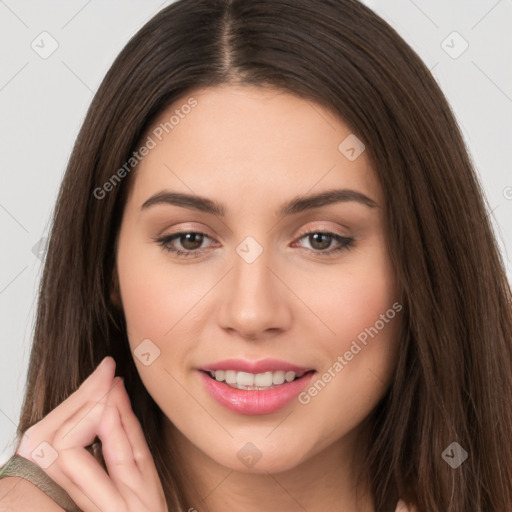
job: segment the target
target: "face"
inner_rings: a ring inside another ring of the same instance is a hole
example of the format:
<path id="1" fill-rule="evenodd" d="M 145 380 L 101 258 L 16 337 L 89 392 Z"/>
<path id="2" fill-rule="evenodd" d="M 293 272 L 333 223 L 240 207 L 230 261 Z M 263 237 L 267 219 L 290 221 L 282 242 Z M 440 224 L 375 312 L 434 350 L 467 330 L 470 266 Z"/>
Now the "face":
<path id="1" fill-rule="evenodd" d="M 280 91 L 252 87 L 223 86 L 193 91 L 162 114 L 142 140 L 148 149 L 133 177 L 118 239 L 117 277 L 134 360 L 143 383 L 186 445 L 215 463 L 246 472 L 283 471 L 295 467 L 348 438 L 367 417 L 387 389 L 394 367 L 400 312 L 392 266 L 385 247 L 384 197 L 366 154 L 348 127 L 319 105 Z"/>

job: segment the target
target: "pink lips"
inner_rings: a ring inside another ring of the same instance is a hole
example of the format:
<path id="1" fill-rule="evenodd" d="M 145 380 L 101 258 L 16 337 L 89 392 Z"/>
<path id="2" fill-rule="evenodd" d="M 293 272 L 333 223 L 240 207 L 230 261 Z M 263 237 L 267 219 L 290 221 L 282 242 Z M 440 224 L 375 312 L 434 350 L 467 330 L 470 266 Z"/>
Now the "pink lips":
<path id="1" fill-rule="evenodd" d="M 286 406 L 309 384 L 314 373 L 311 368 L 301 367 L 282 361 L 271 359 L 266 359 L 254 362 L 238 359 L 229 359 L 201 367 L 199 374 L 206 389 L 217 402 L 233 412 L 248 415 L 260 415 L 274 413 Z M 256 374 L 271 371 L 293 371 L 297 373 L 305 373 L 303 376 L 291 382 L 287 382 L 266 390 L 246 390 L 233 388 L 224 382 L 220 382 L 212 378 L 208 373 L 215 370 L 231 370 L 247 372 Z"/>

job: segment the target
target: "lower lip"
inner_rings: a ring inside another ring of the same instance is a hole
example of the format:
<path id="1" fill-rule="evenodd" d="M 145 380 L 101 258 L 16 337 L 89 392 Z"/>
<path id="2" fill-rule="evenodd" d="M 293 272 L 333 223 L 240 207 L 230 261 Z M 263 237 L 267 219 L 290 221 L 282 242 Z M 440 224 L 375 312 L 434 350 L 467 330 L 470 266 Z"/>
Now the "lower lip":
<path id="1" fill-rule="evenodd" d="M 225 407 L 234 412 L 247 415 L 257 415 L 270 414 L 278 411 L 283 408 L 299 395 L 309 383 L 314 373 L 315 372 L 308 372 L 302 377 L 291 382 L 283 384 L 267 390 L 245 390 L 233 388 L 224 382 L 220 382 L 212 378 L 203 371 L 199 371 L 201 377 L 207 390 L 216 401 Z"/>

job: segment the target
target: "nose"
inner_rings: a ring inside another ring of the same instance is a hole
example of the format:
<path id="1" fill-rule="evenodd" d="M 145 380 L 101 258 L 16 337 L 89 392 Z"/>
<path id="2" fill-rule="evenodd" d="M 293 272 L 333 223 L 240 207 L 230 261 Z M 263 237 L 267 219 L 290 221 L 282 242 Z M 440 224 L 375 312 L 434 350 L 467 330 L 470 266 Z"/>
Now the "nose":
<path id="1" fill-rule="evenodd" d="M 254 261 L 249 263 L 236 254 L 234 258 L 234 267 L 228 275 L 223 285 L 219 321 L 221 327 L 231 333 L 235 333 L 244 338 L 253 340 L 266 339 L 290 328 L 292 314 L 290 301 L 291 295 L 271 260 L 270 251 L 265 251 Z"/>

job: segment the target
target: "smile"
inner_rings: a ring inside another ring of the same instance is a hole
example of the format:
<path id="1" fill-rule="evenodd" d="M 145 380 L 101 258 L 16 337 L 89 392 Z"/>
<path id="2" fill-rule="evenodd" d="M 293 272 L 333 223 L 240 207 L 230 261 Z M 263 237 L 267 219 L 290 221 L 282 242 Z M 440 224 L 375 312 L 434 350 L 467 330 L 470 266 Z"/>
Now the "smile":
<path id="1" fill-rule="evenodd" d="M 198 369 L 199 374 L 202 384 L 209 395 L 219 404 L 233 412 L 245 415 L 261 415 L 274 413 L 282 409 L 293 401 L 309 384 L 316 371 L 310 368 L 298 366 L 282 361 L 268 359 L 255 362 L 238 359 L 232 359 L 211 364 Z"/>

